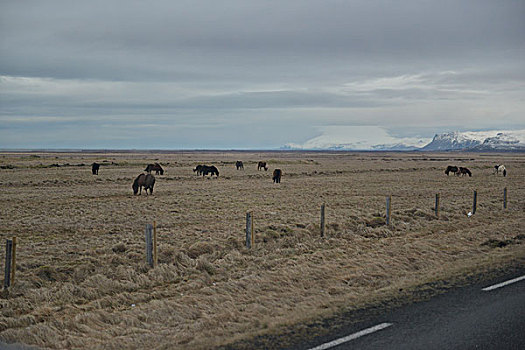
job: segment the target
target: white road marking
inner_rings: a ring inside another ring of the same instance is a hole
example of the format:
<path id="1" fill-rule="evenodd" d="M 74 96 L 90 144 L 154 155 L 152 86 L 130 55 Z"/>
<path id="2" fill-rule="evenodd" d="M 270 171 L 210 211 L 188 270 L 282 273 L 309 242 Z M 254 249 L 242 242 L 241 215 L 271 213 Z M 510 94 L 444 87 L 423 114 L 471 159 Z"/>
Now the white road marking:
<path id="1" fill-rule="evenodd" d="M 506 286 L 510 284 L 518 282 L 525 279 L 525 275 L 521 276 L 504 282 L 487 287 L 482 289 L 484 291 L 489 291 Z"/>
<path id="2" fill-rule="evenodd" d="M 325 350 L 337 346 L 341 344 L 358 338 L 375 332 L 386 328 L 393 325 L 390 323 L 382 323 L 375 326 L 371 327 L 350 335 L 337 339 L 327 343 L 322 344 L 316 347 L 309 349 L 310 350 Z"/>

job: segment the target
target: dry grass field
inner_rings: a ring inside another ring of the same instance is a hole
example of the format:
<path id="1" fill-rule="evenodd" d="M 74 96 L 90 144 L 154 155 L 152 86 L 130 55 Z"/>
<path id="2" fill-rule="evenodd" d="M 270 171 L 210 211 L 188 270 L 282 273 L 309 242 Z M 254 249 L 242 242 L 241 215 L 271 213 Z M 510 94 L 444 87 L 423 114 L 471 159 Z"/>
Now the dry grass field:
<path id="1" fill-rule="evenodd" d="M 54 349 L 75 348 L 103 349 L 144 348 L 208 349 L 262 334 L 273 333 L 300 322 L 311 322 L 344 309 L 361 308 L 429 282 L 455 278 L 476 271 L 525 262 L 525 154 L 412 153 L 169 152 L 161 153 L 0 153 L 1 239 L 18 237 L 16 282 L 0 299 L 0 341 Z M 157 178 L 153 196 L 132 196 L 131 182 L 149 163 L 160 162 L 167 172 Z M 151 269 L 145 263 L 144 225 L 157 222 L 159 266 Z M 245 212 L 254 212 L 255 244 L 251 250 L 245 248 Z M 198 164 L 215 164 L 220 172 L 219 178 L 202 178 L 191 171 Z M 445 176 L 444 171 L 449 163 L 470 168 L 474 177 Z M 326 202 L 326 236 L 319 237 L 320 205 Z M 392 225 L 385 226 L 385 197 L 392 195 Z M 493 176 L 493 164 L 505 163 L 509 176 Z M 273 168 L 283 169 L 282 184 L 274 184 L 270 178 Z M 441 208 L 439 220 L 433 213 L 435 193 L 441 193 Z M 90 165 L 94 160 L 102 164 L 98 177 L 92 175 Z M 478 194 L 477 213 L 470 218 L 474 189 Z M 256 170 L 259 159 L 269 162 L 269 172 Z M 503 210 L 503 188 L 508 187 L 508 210 Z M 244 160 L 245 171 L 235 170 L 235 160 Z M 2 245 L 0 257 L 3 266 L 6 251 Z"/>

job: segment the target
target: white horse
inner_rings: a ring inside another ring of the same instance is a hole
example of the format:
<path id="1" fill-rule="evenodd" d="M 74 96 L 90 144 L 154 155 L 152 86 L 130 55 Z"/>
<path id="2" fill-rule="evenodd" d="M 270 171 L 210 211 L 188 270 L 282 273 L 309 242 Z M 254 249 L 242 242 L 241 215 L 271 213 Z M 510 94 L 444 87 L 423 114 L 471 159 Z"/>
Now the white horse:
<path id="1" fill-rule="evenodd" d="M 504 165 L 495 165 L 494 168 L 494 174 L 499 174 L 501 172 L 503 175 L 505 177 L 507 173 L 506 169 Z"/>

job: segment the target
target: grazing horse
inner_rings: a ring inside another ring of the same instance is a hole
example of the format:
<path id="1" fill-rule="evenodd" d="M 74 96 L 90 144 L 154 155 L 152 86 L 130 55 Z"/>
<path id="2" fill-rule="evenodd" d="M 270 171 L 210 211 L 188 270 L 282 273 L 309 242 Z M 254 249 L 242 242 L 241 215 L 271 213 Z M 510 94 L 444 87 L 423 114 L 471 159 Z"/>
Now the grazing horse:
<path id="1" fill-rule="evenodd" d="M 273 182 L 275 183 L 279 183 L 281 182 L 282 170 L 280 169 L 275 169 L 273 173 Z"/>
<path id="2" fill-rule="evenodd" d="M 203 165 L 201 169 L 201 172 L 203 176 L 207 176 L 210 172 L 211 174 L 211 176 L 216 175 L 217 177 L 219 176 L 219 172 L 217 168 L 214 166 L 209 166 Z"/>
<path id="3" fill-rule="evenodd" d="M 259 169 L 264 168 L 265 171 L 269 170 L 268 169 L 267 163 L 265 162 L 259 161 L 258 164 L 257 170 L 261 170 Z"/>
<path id="4" fill-rule="evenodd" d="M 243 162 L 241 161 L 237 161 L 236 164 L 236 168 L 237 170 L 242 169 L 244 170 Z"/>
<path id="5" fill-rule="evenodd" d="M 450 172 L 451 172 L 455 174 L 457 174 L 459 170 L 457 166 L 452 166 L 448 165 L 445 171 L 445 173 L 448 177 Z"/>
<path id="6" fill-rule="evenodd" d="M 505 166 L 503 165 L 495 165 L 494 168 L 494 174 L 499 174 L 501 172 L 505 178 L 507 173 Z"/>
<path id="7" fill-rule="evenodd" d="M 135 196 L 136 195 L 140 188 L 140 193 L 138 193 L 141 194 L 142 188 L 143 186 L 146 192 L 146 196 L 148 193 L 148 189 L 150 190 L 150 194 L 153 194 L 153 189 L 155 182 L 155 177 L 151 174 L 140 174 L 134 181 L 132 187 Z"/>
<path id="8" fill-rule="evenodd" d="M 464 167 L 459 167 L 459 172 L 456 173 L 456 175 L 458 175 L 459 177 L 459 175 L 463 176 L 468 174 L 470 178 L 472 175 L 472 174 L 470 170 L 468 168 Z"/>
<path id="9" fill-rule="evenodd" d="M 197 175 L 201 175 L 202 174 L 202 170 L 204 167 L 208 167 L 205 165 L 197 165 L 195 169 L 192 169 L 194 170 L 192 171 L 197 173 Z"/>
<path id="10" fill-rule="evenodd" d="M 161 167 L 159 163 L 154 163 L 156 164 L 148 164 L 145 170 L 144 171 L 148 173 L 151 173 L 151 171 L 155 171 L 156 173 L 156 175 L 163 175 L 164 171 L 162 167 Z"/>
<path id="11" fill-rule="evenodd" d="M 95 162 L 92 165 L 92 174 L 94 175 L 98 175 L 99 167 L 100 169 L 100 164 L 99 164 Z"/>

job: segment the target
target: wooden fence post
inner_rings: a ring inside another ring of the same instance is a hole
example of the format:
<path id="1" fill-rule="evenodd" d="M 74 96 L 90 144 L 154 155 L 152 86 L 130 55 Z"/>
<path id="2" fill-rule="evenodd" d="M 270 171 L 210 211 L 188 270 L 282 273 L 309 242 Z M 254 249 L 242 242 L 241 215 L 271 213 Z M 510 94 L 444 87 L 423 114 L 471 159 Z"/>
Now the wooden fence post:
<path id="1" fill-rule="evenodd" d="M 478 191 L 474 190 L 473 203 L 472 214 L 473 216 L 476 212 L 477 206 L 477 192 Z"/>
<path id="2" fill-rule="evenodd" d="M 157 267 L 158 265 L 157 245 L 157 234 L 156 225 L 156 221 L 154 221 L 153 224 L 153 259 L 154 267 Z"/>
<path id="3" fill-rule="evenodd" d="M 10 281 L 11 273 L 12 250 L 12 240 L 6 239 L 6 253 L 5 262 L 4 285 L 4 289 L 7 289 L 11 285 Z"/>
<path id="4" fill-rule="evenodd" d="M 324 237 L 325 233 L 325 204 L 324 202 L 321 206 L 321 210 L 320 225 L 320 231 L 321 237 Z"/>
<path id="5" fill-rule="evenodd" d="M 506 209 L 507 209 L 507 187 L 504 188 L 503 201 L 503 208 Z"/>
<path id="6" fill-rule="evenodd" d="M 146 248 L 146 261 L 149 266 L 153 267 L 153 239 L 152 235 L 153 227 L 151 224 L 146 224 L 145 234 Z"/>
<path id="7" fill-rule="evenodd" d="M 254 230 L 253 216 L 253 212 L 247 212 L 246 215 L 246 246 L 249 250 L 253 245 L 254 241 L 254 235 L 253 228 Z"/>
<path id="8" fill-rule="evenodd" d="M 10 282 L 12 286 L 13 285 L 15 281 L 16 265 L 16 254 L 17 238 L 15 237 L 13 237 L 12 242 L 12 255 L 11 274 L 11 278 Z"/>
<path id="9" fill-rule="evenodd" d="M 386 199 L 386 225 L 389 226 L 391 221 L 391 196 L 387 196 Z"/>
<path id="10" fill-rule="evenodd" d="M 439 217 L 439 209 L 440 199 L 440 195 L 438 192 L 435 196 L 435 214 L 438 219 Z"/>

